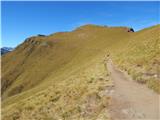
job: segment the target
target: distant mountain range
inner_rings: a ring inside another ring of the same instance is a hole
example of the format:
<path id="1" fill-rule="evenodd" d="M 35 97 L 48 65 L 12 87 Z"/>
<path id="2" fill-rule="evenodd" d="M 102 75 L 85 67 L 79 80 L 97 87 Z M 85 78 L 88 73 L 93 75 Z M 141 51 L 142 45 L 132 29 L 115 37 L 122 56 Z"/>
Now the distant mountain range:
<path id="1" fill-rule="evenodd" d="M 3 55 L 13 50 L 13 48 L 9 47 L 2 47 L 1 50 L 1 55 Z"/>

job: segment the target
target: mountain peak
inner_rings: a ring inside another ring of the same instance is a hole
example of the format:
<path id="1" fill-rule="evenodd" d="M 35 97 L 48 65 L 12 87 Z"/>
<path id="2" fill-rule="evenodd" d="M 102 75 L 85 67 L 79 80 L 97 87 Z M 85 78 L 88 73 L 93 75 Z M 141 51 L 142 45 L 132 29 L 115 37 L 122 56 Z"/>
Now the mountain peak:
<path id="1" fill-rule="evenodd" d="M 101 25 L 89 24 L 85 24 L 87 25 L 83 25 L 75 29 L 76 31 L 79 30 L 90 30 L 103 29 L 116 29 L 114 30 L 118 29 L 116 30 L 122 30 L 128 32 L 134 32 L 134 29 L 130 27 L 124 26 L 113 26 Z"/>
<path id="2" fill-rule="evenodd" d="M 83 25 L 77 28 L 78 29 L 85 29 L 94 28 L 103 27 L 107 27 L 105 26 L 92 24 L 86 24 L 84 25 Z"/>

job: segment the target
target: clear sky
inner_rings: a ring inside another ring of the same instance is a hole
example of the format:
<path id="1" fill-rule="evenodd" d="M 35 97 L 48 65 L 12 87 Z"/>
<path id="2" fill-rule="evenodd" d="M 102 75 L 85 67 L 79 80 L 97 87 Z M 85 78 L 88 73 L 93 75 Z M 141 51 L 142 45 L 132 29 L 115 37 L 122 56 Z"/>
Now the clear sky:
<path id="1" fill-rule="evenodd" d="M 14 47 L 23 42 L 27 37 L 39 34 L 50 34 L 56 32 L 64 31 L 68 31 L 72 30 L 77 27 L 86 24 L 94 24 L 112 26 L 127 26 L 132 27 L 136 30 L 138 30 L 154 25 L 158 24 L 160 22 L 158 16 L 160 16 L 159 9 L 160 2 L 126 2 L 97 2 L 76 2 L 78 1 L 72 2 L 58 2 L 54 1 L 46 2 L 42 1 L 32 2 L 34 1 L 27 2 L 23 1 L 15 2 L 10 2 L 4 1 L 6 2 L 2 2 L 1 22 L 2 28 L 2 46 Z"/>

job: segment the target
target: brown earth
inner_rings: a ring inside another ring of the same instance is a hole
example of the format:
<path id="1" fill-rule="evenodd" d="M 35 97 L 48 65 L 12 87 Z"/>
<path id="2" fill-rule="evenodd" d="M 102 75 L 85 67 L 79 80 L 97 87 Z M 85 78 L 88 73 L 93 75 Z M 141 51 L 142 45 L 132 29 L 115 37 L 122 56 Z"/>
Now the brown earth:
<path id="1" fill-rule="evenodd" d="M 131 79 L 128 75 L 121 71 L 116 68 L 113 64 L 111 60 L 110 59 L 107 65 L 108 69 L 111 74 L 111 78 L 113 79 L 115 85 L 113 89 L 111 91 L 112 95 L 112 100 L 110 106 L 110 112 L 113 119 L 114 120 L 155 120 L 159 120 L 160 118 L 160 96 L 145 86 L 137 83 Z"/>

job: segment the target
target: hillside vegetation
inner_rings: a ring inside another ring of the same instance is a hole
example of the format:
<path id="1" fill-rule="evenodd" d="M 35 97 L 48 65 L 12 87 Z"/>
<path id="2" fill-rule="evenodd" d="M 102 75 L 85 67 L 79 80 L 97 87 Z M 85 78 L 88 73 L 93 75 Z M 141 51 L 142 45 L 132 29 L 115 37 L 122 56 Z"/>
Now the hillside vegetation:
<path id="1" fill-rule="evenodd" d="M 140 83 L 145 84 L 156 92 L 160 93 L 160 32 L 159 34 L 160 29 L 160 25 L 159 25 L 148 28 L 141 31 L 134 33 L 134 36 L 130 37 L 126 40 L 127 41 L 125 44 L 121 43 L 119 47 L 118 47 L 112 51 L 113 59 L 115 60 L 116 64 L 118 64 L 120 68 L 127 72 L 128 74 L 132 76 L 133 79 Z"/>
<path id="2" fill-rule="evenodd" d="M 111 58 L 114 62 L 117 65 L 122 69 L 127 71 L 134 79 L 142 83 L 146 83 L 151 88 L 158 92 L 160 84 L 158 72 L 160 63 L 159 52 L 160 47 L 158 31 L 160 27 L 156 26 L 137 32 L 128 32 L 128 27 L 106 27 L 94 25 L 86 25 L 80 27 L 73 31 L 69 32 L 61 32 L 49 35 L 50 36 L 35 36 L 28 38 L 12 52 L 5 54 L 2 58 L 2 116 L 4 120 L 24 120 L 28 119 L 33 120 L 38 119 L 49 120 L 60 119 L 69 120 L 82 119 L 86 120 L 91 119 L 91 120 L 98 119 L 110 119 L 107 109 L 110 99 L 109 91 L 113 84 L 106 67 L 107 56 Z"/>

